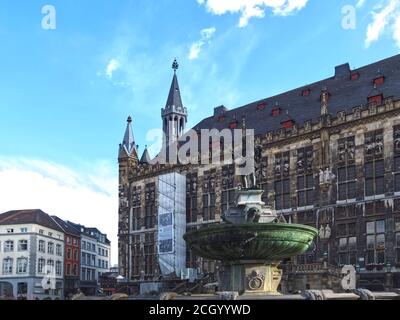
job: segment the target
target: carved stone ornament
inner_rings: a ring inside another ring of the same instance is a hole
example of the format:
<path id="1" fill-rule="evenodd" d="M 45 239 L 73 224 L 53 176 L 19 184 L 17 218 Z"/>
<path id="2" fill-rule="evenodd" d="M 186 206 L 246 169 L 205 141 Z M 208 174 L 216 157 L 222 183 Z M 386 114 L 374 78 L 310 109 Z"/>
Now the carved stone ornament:
<path id="1" fill-rule="evenodd" d="M 260 290 L 263 288 L 265 280 L 265 275 L 259 273 L 255 271 L 253 271 L 247 278 L 248 282 L 248 286 L 250 290 Z"/>
<path id="2" fill-rule="evenodd" d="M 332 184 L 336 176 L 334 175 L 330 169 L 331 168 L 326 168 L 325 170 L 321 169 L 320 168 L 319 175 L 319 180 L 320 186 L 328 186 Z"/>
<path id="3" fill-rule="evenodd" d="M 338 117 L 337 115 L 339 123 L 344 123 L 346 120 L 346 113 L 345 111 L 341 111 L 338 113 Z"/>

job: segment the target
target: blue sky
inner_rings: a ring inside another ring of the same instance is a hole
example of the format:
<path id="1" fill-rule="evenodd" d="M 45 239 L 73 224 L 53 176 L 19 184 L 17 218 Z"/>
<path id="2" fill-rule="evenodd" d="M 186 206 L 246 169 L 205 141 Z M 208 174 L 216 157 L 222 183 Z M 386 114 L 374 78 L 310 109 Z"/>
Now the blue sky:
<path id="1" fill-rule="evenodd" d="M 142 151 L 148 130 L 161 127 L 160 110 L 165 104 L 172 76 L 171 63 L 176 56 L 180 64 L 178 75 L 184 104 L 188 107 L 190 127 L 211 114 L 214 107 L 222 104 L 232 108 L 331 76 L 335 66 L 347 62 L 356 68 L 399 53 L 400 43 L 400 4 L 394 0 L 348 0 L 340 1 L 294 0 L 286 1 L 254 0 L 250 1 L 236 0 L 116 0 L 112 1 L 52 0 L 45 1 L 0 0 L 0 191 L 5 200 L 0 202 L 0 211 L 25 207 L 40 207 L 64 218 L 79 219 L 88 224 L 97 224 L 110 234 L 116 249 L 117 163 L 118 145 L 122 139 L 128 114 L 133 117 L 134 134 Z M 43 30 L 41 8 L 47 4 L 53 5 L 56 10 L 56 30 Z M 342 27 L 342 8 L 347 5 L 353 6 L 356 14 L 356 28 L 347 30 Z M 60 193 L 71 195 L 68 200 Z M 86 191 L 88 198 L 81 198 Z"/>

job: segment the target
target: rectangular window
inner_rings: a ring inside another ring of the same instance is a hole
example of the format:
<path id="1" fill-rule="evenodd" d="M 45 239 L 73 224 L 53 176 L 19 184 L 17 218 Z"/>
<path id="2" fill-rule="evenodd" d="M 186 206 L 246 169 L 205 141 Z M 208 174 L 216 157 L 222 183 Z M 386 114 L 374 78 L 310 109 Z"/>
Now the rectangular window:
<path id="1" fill-rule="evenodd" d="M 235 205 L 235 190 L 230 190 L 226 191 L 222 191 L 221 196 L 221 208 L 222 212 L 224 212 Z"/>
<path id="2" fill-rule="evenodd" d="M 59 244 L 57 244 L 56 247 L 56 255 L 61 256 L 62 256 L 62 246 Z"/>
<path id="3" fill-rule="evenodd" d="M 18 245 L 18 251 L 27 251 L 28 249 L 28 241 L 26 240 L 19 240 Z"/>
<path id="4" fill-rule="evenodd" d="M 26 258 L 18 258 L 17 261 L 17 273 L 21 274 L 26 273 L 27 273 L 28 259 Z"/>
<path id="5" fill-rule="evenodd" d="M 308 174 L 310 175 L 298 176 L 297 181 L 297 187 L 298 203 L 298 207 L 302 207 L 312 205 L 314 204 L 314 178 L 312 174 Z"/>
<path id="6" fill-rule="evenodd" d="M 44 273 L 45 259 L 40 258 L 39 260 L 38 258 L 38 273 L 42 274 Z"/>
<path id="7" fill-rule="evenodd" d="M 4 252 L 10 252 L 14 251 L 14 241 L 10 240 L 6 241 L 4 243 Z"/>
<path id="8" fill-rule="evenodd" d="M 55 265 L 56 271 L 56 276 L 62 276 L 62 262 L 60 261 L 56 261 L 56 267 Z"/>
<path id="9" fill-rule="evenodd" d="M 197 222 L 197 217 L 198 213 L 197 208 L 197 198 L 198 182 L 198 178 L 197 174 L 188 174 L 186 177 L 186 213 L 187 223 L 196 222 Z"/>
<path id="10" fill-rule="evenodd" d="M 155 207 L 155 185 L 154 183 L 150 183 L 146 185 L 145 190 L 145 225 L 146 229 L 150 229 L 154 227 L 156 222 L 155 215 L 156 212 Z"/>
<path id="11" fill-rule="evenodd" d="M 365 164 L 365 196 L 369 196 L 378 195 L 384 194 L 384 160 L 376 160 L 378 161 L 373 161 Z"/>
<path id="12" fill-rule="evenodd" d="M 338 200 L 343 201 L 341 200 L 346 200 L 355 199 L 356 197 L 356 180 L 355 165 L 348 165 L 350 166 L 346 166 L 338 168 Z"/>
<path id="13" fill-rule="evenodd" d="M 290 204 L 290 182 L 289 178 L 284 180 L 278 181 L 275 182 L 275 209 L 278 210 L 287 209 L 291 207 Z"/>
<path id="14" fill-rule="evenodd" d="M 3 260 L 3 269 L 2 271 L 4 275 L 8 275 L 13 273 L 13 259 L 11 258 L 6 258 L 4 259 Z"/>
<path id="15" fill-rule="evenodd" d="M 20 232 L 23 233 L 27 233 L 28 231 L 28 230 L 25 226 L 24 228 L 20 228 Z"/>
<path id="16" fill-rule="evenodd" d="M 385 193 L 384 184 L 384 177 L 385 171 L 383 157 L 383 150 L 384 146 L 383 141 L 383 130 L 379 130 L 371 132 L 365 134 L 365 163 L 364 167 L 365 185 L 365 196 L 367 197 L 375 195 L 380 195 Z"/>
<path id="17" fill-rule="evenodd" d="M 274 169 L 275 177 L 274 187 L 275 195 L 275 209 L 278 210 L 288 209 L 291 207 L 290 198 L 290 152 L 285 152 L 283 153 L 279 153 L 275 155 L 275 165 Z"/>
<path id="18" fill-rule="evenodd" d="M 396 263 L 399 264 L 400 264 L 400 232 L 398 233 L 396 233 Z"/>
<path id="19" fill-rule="evenodd" d="M 202 198 L 203 216 L 203 221 L 208 221 L 209 219 L 209 198 L 208 194 L 203 194 Z"/>
<path id="20" fill-rule="evenodd" d="M 366 227 L 367 238 L 366 236 L 367 244 L 367 264 L 385 264 L 385 246 L 386 248 L 385 239 L 385 235 L 386 229 L 385 224 L 385 220 L 379 220 L 367 222 Z"/>
<path id="21" fill-rule="evenodd" d="M 38 251 L 44 253 L 45 251 L 45 241 L 43 240 L 39 240 L 38 245 Z"/>
<path id="22" fill-rule="evenodd" d="M 215 208 L 216 202 L 215 193 L 211 193 L 209 194 L 203 194 L 202 200 L 203 202 L 203 221 L 215 220 Z"/>
<path id="23" fill-rule="evenodd" d="M 393 167 L 394 183 L 394 191 L 396 192 L 400 192 L 400 126 L 396 126 L 393 128 L 394 154 L 394 163 Z"/>
<path id="24" fill-rule="evenodd" d="M 47 259 L 47 274 L 50 274 L 51 272 L 55 272 L 53 271 L 55 266 L 54 264 L 54 260 L 49 259 L 48 261 Z"/>
<path id="25" fill-rule="evenodd" d="M 54 243 L 50 242 L 49 241 L 47 248 L 47 253 L 50 254 L 54 254 Z"/>

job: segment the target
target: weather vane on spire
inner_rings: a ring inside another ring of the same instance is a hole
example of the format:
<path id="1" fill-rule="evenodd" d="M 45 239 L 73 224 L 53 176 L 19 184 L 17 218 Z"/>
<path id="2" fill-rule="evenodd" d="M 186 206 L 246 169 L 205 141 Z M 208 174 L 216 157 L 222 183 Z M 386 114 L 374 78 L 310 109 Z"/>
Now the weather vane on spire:
<path id="1" fill-rule="evenodd" d="M 179 65 L 176 58 L 175 57 L 173 64 L 172 63 L 172 68 L 174 71 L 175 74 L 177 69 L 178 71 Z"/>

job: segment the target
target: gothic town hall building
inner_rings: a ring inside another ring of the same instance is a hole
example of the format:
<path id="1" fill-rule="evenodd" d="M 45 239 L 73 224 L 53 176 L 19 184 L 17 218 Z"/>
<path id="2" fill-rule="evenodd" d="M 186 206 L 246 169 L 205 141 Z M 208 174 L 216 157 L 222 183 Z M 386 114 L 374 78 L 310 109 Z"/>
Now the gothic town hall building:
<path id="1" fill-rule="evenodd" d="M 340 285 L 340 270 L 343 265 L 353 265 L 357 271 L 357 286 L 374 290 L 388 290 L 400 287 L 400 54 L 355 70 L 347 64 L 336 66 L 333 77 L 231 110 L 223 106 L 215 107 L 213 115 L 200 121 L 193 129 L 198 132 L 202 129 L 255 129 L 255 147 L 263 150 L 255 165 L 258 186 L 263 189 L 265 203 L 284 216 L 288 222 L 309 225 L 319 229 L 319 237 L 307 253 L 283 263 L 284 275 L 280 288 L 283 293 L 309 289 L 339 289 Z M 221 221 L 221 214 L 234 203 L 238 182 L 235 165 L 160 164 L 152 162 L 147 149 L 139 156 L 132 128 L 132 120 L 129 116 L 124 138 L 119 148 L 119 259 L 120 271 L 132 287 L 143 293 L 154 291 L 171 290 L 181 282 L 215 281 L 219 263 L 194 256 L 181 237 L 187 231 L 204 227 Z M 168 142 L 175 140 L 186 130 L 188 113 L 182 102 L 176 71 L 178 66 L 175 60 L 173 78 L 166 105 L 161 111 L 161 124 Z"/>

